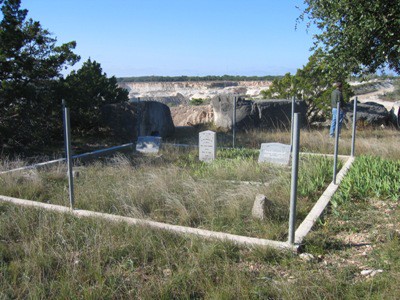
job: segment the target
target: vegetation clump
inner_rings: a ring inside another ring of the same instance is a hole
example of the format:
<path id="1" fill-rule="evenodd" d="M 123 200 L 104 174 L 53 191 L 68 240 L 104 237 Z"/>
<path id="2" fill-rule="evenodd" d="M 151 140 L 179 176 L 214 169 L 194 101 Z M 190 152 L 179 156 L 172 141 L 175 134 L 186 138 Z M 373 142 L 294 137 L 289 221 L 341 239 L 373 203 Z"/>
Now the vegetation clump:
<path id="1" fill-rule="evenodd" d="M 78 132 L 82 134 L 99 130 L 100 106 L 104 104 L 128 101 L 128 92 L 119 88 L 114 77 L 109 78 L 103 73 L 99 63 L 89 60 L 78 70 L 63 78 L 62 71 L 78 62 L 80 57 L 72 51 L 77 47 L 74 41 L 57 46 L 57 41 L 48 30 L 43 29 L 39 22 L 27 18 L 28 10 L 20 8 L 21 0 L 5 0 L 0 2 L 0 6 L 3 16 L 0 22 L 0 144 L 5 147 L 20 151 L 28 147 L 48 145 L 56 143 L 62 139 L 62 99 L 66 100 L 76 118 L 72 120 L 75 124 Z"/>
<path id="2" fill-rule="evenodd" d="M 206 100 L 208 99 L 196 98 L 192 98 L 189 102 L 190 105 L 196 106 L 203 105 L 207 102 L 210 102 Z"/>

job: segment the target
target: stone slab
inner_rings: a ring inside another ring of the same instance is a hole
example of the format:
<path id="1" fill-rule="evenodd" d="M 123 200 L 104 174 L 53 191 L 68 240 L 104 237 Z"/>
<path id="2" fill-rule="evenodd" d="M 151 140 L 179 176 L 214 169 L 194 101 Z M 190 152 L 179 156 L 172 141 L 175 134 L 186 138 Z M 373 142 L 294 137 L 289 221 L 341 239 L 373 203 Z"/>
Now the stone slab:
<path id="1" fill-rule="evenodd" d="M 210 162 L 216 159 L 216 133 L 212 131 L 208 130 L 209 131 L 204 131 L 199 133 L 199 161 Z"/>
<path id="2" fill-rule="evenodd" d="M 291 145 L 284 144 L 280 143 L 262 143 L 261 145 L 259 157 L 258 161 L 259 163 L 263 162 L 267 162 L 275 164 L 285 165 L 289 165 L 290 161 L 291 153 Z"/>

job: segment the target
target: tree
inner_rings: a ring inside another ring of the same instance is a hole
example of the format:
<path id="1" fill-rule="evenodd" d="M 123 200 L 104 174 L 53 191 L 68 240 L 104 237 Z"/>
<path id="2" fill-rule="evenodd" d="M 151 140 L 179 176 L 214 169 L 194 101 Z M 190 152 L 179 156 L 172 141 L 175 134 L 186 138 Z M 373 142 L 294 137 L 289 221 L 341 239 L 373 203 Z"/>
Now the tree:
<path id="1" fill-rule="evenodd" d="M 279 99 L 277 98 L 285 99 L 289 99 L 294 96 L 298 99 L 301 97 L 301 94 L 298 94 L 297 85 L 297 81 L 296 83 L 297 78 L 290 73 L 286 73 L 282 78 L 278 78 L 273 80 L 271 85 L 268 90 L 260 91 L 264 99 Z"/>
<path id="2" fill-rule="evenodd" d="M 299 18 L 301 20 L 308 18 L 309 22 L 308 25 L 315 24 L 321 33 L 315 35 L 314 49 L 321 47 L 328 56 L 331 68 L 344 68 L 354 73 L 373 72 L 386 67 L 398 73 L 400 72 L 400 1 L 376 0 L 361 0 L 357 1 L 349 0 L 303 0 L 307 6 Z"/>
<path id="3" fill-rule="evenodd" d="M 333 89 L 333 82 L 340 81 L 344 82 L 343 89 L 344 98 L 349 99 L 353 94 L 349 85 L 344 81 L 348 73 L 338 70 L 334 72 L 327 67 L 328 62 L 327 58 L 321 50 L 317 50 L 314 54 L 310 56 L 308 63 L 302 69 L 298 69 L 295 75 L 288 73 L 282 78 L 274 80 L 268 90 L 262 92 L 264 98 L 283 98 L 288 99 L 292 97 L 305 101 L 308 107 L 307 116 L 310 123 L 324 117 L 330 113 L 330 95 Z"/>
<path id="4" fill-rule="evenodd" d="M 60 119 L 60 104 L 57 109 L 54 100 L 54 95 L 61 70 L 68 65 L 72 65 L 79 60 L 79 56 L 72 52 L 76 45 L 74 41 L 56 47 L 56 39 L 52 37 L 49 32 L 41 27 L 40 23 L 31 19 L 25 21 L 28 11 L 20 8 L 20 0 L 0 0 L 0 5 L 3 17 L 0 23 L 0 136 L 1 142 L 16 146 L 22 146 L 33 143 L 41 143 L 46 142 L 54 131 L 55 125 Z"/>
<path id="5" fill-rule="evenodd" d="M 115 77 L 107 78 L 107 74 L 103 72 L 100 64 L 95 61 L 88 59 L 79 70 L 71 72 L 62 82 L 62 90 L 61 95 L 66 100 L 71 112 L 71 123 L 74 129 L 78 130 L 82 133 L 86 133 L 90 131 L 97 131 L 101 126 L 101 107 L 106 104 L 119 103 L 128 101 L 128 91 L 118 87 L 117 80 Z"/>

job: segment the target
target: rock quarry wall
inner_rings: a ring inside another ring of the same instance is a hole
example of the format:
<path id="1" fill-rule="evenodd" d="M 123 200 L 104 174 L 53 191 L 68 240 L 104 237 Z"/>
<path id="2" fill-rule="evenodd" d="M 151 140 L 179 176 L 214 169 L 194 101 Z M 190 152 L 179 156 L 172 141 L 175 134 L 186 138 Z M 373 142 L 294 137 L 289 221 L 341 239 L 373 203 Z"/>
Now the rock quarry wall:
<path id="1" fill-rule="evenodd" d="M 119 83 L 119 86 L 128 90 L 130 98 L 143 98 L 144 101 L 148 98 L 165 98 L 169 100 L 176 98 L 182 104 L 186 104 L 191 99 L 195 98 L 210 99 L 215 96 L 221 94 L 239 94 L 254 98 L 260 97 L 260 92 L 269 88 L 271 81 L 203 81 L 201 82 L 145 82 L 123 82 Z"/>
<path id="2" fill-rule="evenodd" d="M 261 98 L 260 94 L 262 90 L 269 89 L 271 82 L 267 81 L 208 81 L 192 82 L 121 82 L 119 86 L 129 91 L 129 96 L 133 101 L 140 97 L 140 102 L 155 101 L 163 103 L 171 106 L 171 112 L 173 120 L 175 126 L 182 126 L 193 125 L 212 122 L 219 119 L 221 112 L 213 106 L 218 103 L 212 103 L 206 106 L 187 106 L 189 100 L 194 98 L 209 99 L 220 96 L 243 96 L 254 99 Z M 396 102 L 383 101 L 379 98 L 384 93 L 393 91 L 393 84 L 390 82 L 377 82 L 364 87 L 362 86 L 356 90 L 360 104 L 360 113 L 357 119 L 364 124 L 375 125 L 384 125 L 389 122 L 400 128 L 400 101 Z M 278 127 L 283 126 L 287 119 L 286 114 L 277 117 L 281 111 L 287 110 L 282 108 L 287 104 L 279 103 L 282 109 L 274 111 L 274 117 L 270 117 L 264 111 L 273 110 L 270 106 L 268 100 L 265 104 L 258 101 L 257 105 L 250 110 L 254 113 L 256 111 L 263 115 L 268 116 L 260 118 L 265 126 L 267 119 L 274 124 L 268 124 L 268 127 Z M 382 109 L 373 105 L 362 105 L 366 102 L 373 102 L 384 105 L 386 109 Z M 243 110 L 250 107 L 244 105 L 241 109 Z M 370 88 L 374 92 L 369 92 Z M 223 124 L 219 126 L 224 127 Z M 259 119 L 254 117 L 255 120 Z"/>
<path id="3" fill-rule="evenodd" d="M 212 123 L 214 120 L 214 114 L 213 109 L 211 105 L 191 106 L 179 106 L 170 108 L 172 118 L 175 126 L 192 126 L 200 124 Z"/>
<path id="4" fill-rule="evenodd" d="M 237 99 L 236 110 L 236 128 L 239 130 L 249 130 L 254 128 L 275 129 L 290 129 L 292 102 L 291 100 L 278 99 L 261 101 L 251 101 L 240 97 Z M 220 95 L 215 97 L 210 101 L 213 108 L 214 116 L 214 125 L 218 128 L 226 131 L 232 129 L 233 103 L 234 95 Z M 296 101 L 295 105 L 295 109 L 301 116 L 301 126 L 305 126 L 307 123 L 306 115 L 307 107 L 303 101 Z"/>

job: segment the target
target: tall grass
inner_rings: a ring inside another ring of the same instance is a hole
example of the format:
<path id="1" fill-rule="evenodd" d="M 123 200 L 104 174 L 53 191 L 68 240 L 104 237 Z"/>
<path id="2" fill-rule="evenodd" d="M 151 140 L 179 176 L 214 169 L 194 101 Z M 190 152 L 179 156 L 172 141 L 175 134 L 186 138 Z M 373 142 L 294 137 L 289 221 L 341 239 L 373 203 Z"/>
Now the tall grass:
<path id="1" fill-rule="evenodd" d="M 316 261 L 305 263 L 288 253 L 281 253 L 268 249 L 252 249 L 240 248 L 228 243 L 205 242 L 195 238 L 179 237 L 172 234 L 121 224 L 117 225 L 93 219 L 78 219 L 70 216 L 17 207 L 0 203 L 0 298 L 5 299 L 156 299 L 303 299 L 307 298 L 342 299 L 356 299 L 360 297 L 395 299 L 400 291 L 397 283 L 400 278 L 397 270 L 400 265 L 400 241 L 395 238 L 387 242 L 391 245 L 373 256 L 378 265 L 389 259 L 393 271 L 386 270 L 380 277 L 367 281 L 357 280 L 355 276 L 360 270 L 350 266 L 324 266 Z"/>
<path id="2" fill-rule="evenodd" d="M 371 155 L 394 160 L 400 159 L 400 130 L 385 128 L 386 129 L 378 128 L 372 129 L 357 129 L 355 143 L 355 155 Z M 304 152 L 320 153 L 329 154 L 333 154 L 334 146 L 334 141 L 329 138 L 329 133 L 327 129 L 324 130 L 301 130 L 300 135 L 300 150 Z M 255 144 L 255 148 L 259 149 L 260 143 L 273 142 L 278 142 L 290 144 L 290 132 L 266 132 L 251 131 L 245 134 L 245 138 Z M 350 155 L 351 151 L 352 133 L 351 129 L 343 128 L 340 136 L 339 145 L 339 154 L 344 155 Z"/>
<path id="3" fill-rule="evenodd" d="M 355 299 L 361 297 L 394 299 L 399 295 L 400 239 L 395 230 L 376 235 L 379 247 L 370 254 L 376 268 L 384 268 L 384 273 L 376 279 L 360 280 L 358 268 L 346 265 L 334 264 L 326 265 L 316 260 L 307 263 L 288 253 L 279 253 L 270 249 L 249 249 L 222 242 L 203 241 L 193 237 L 179 237 L 173 234 L 92 219 L 84 219 L 0 203 L 0 299 L 267 299 Z M 121 155 L 79 166 L 80 176 L 75 179 L 76 199 L 77 208 L 87 209 L 245 235 L 286 240 L 289 201 L 290 169 L 256 163 L 260 142 L 290 142 L 289 133 L 249 132 L 239 138 L 250 139 L 255 149 L 218 150 L 218 160 L 210 164 L 198 162 L 197 151 L 165 147 L 158 156 Z M 399 131 L 360 131 L 355 154 L 381 154 L 384 158 L 367 156 L 357 158 L 337 194 L 336 204 L 346 204 L 336 208 L 340 213 L 329 217 L 307 240 L 306 249 L 317 254 L 344 250 L 348 246 L 333 239 L 335 233 L 347 226 L 358 232 L 357 221 L 370 227 L 383 221 L 369 211 L 366 200 L 376 198 L 394 203 L 399 180 Z M 0 175 L 0 194 L 63 205 L 69 205 L 65 165 L 42 170 Z M 298 221 L 300 222 L 331 179 L 332 160 L 328 158 L 301 156 L 299 178 Z M 303 151 L 328 152 L 333 150 L 325 132 L 301 131 L 301 147 Z M 265 194 L 274 204 L 265 221 L 253 220 L 250 216 L 255 194 Z M 344 129 L 340 143 L 341 155 L 350 150 L 349 132 Z M 14 162 L 2 162 L 2 168 L 6 169 Z M 262 184 L 243 184 L 238 181 L 260 182 Z"/>
<path id="4" fill-rule="evenodd" d="M 84 209 L 153 220 L 174 224 L 227 232 L 236 234 L 280 240 L 285 239 L 287 230 L 288 201 L 290 197 L 290 169 L 286 167 L 275 167 L 269 164 L 258 164 L 254 150 L 219 150 L 220 158 L 211 163 L 200 162 L 193 152 L 186 153 L 179 150 L 167 149 L 158 157 L 116 156 L 108 160 L 100 161 L 80 167 L 80 176 L 75 179 L 75 200 L 77 209 Z M 0 178 L 1 183 L 0 194 L 63 205 L 68 203 L 67 185 L 64 168 L 56 167 L 45 171 L 38 171 L 31 177 L 18 173 L 6 174 Z M 328 183 L 332 161 L 321 157 L 309 157 L 304 159 L 300 170 L 299 195 L 302 200 L 299 206 L 299 216 L 303 216 L 319 196 L 323 187 Z M 257 194 L 264 194 L 273 204 L 269 211 L 264 223 L 252 218 L 251 213 L 252 207 Z"/>
<path id="5" fill-rule="evenodd" d="M 80 220 L 69 216 L 18 208 L 10 205 L 0 204 L 0 260 L 0 299 L 117 299 L 121 298 L 140 299 L 173 299 L 226 297 L 231 298 L 248 298 L 258 287 L 252 286 L 257 280 L 257 275 L 251 271 L 250 266 L 240 264 L 240 260 L 247 256 L 253 261 L 270 261 L 274 264 L 281 259 L 285 259 L 285 255 L 276 253 L 269 255 L 270 249 L 257 257 L 227 243 L 205 243 L 196 239 L 181 238 L 171 234 L 123 225 L 113 225 L 95 220 Z"/>

